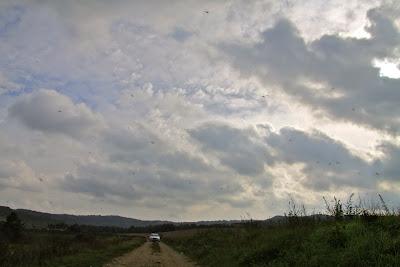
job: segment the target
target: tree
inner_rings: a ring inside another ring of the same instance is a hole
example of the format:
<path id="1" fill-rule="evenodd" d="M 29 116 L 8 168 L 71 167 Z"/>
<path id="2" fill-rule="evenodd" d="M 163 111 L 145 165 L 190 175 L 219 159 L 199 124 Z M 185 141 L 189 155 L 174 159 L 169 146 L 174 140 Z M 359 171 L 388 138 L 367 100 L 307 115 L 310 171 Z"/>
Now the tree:
<path id="1" fill-rule="evenodd" d="M 15 241 L 21 238 L 23 229 L 23 224 L 16 213 L 15 212 L 11 212 L 7 217 L 5 222 L 2 227 L 2 229 L 4 233 L 11 241 Z"/>

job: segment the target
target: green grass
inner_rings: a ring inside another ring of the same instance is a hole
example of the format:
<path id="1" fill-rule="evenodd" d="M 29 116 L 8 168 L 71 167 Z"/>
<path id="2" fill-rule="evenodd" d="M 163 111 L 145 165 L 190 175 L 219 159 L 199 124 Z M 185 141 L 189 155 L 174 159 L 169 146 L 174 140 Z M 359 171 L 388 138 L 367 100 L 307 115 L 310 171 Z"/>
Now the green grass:
<path id="1" fill-rule="evenodd" d="M 44 266 L 53 267 L 86 267 L 90 266 L 95 267 L 100 267 L 114 258 L 118 256 L 126 253 L 143 244 L 144 239 L 140 238 L 133 238 L 132 240 L 123 242 L 119 244 L 104 248 L 96 250 L 90 249 L 73 255 L 67 256 L 49 262 Z"/>
<path id="2" fill-rule="evenodd" d="M 5 267 L 35 267 L 40 266 L 53 267 L 74 267 L 101 266 L 115 257 L 125 253 L 144 243 L 144 238 L 123 236 L 107 234 L 82 234 L 60 233 L 44 232 L 42 233 L 26 233 L 24 237 L 20 242 L 14 243 L 0 243 L 0 266 Z"/>
<path id="3" fill-rule="evenodd" d="M 182 252 L 203 266 L 309 266 L 400 266 L 400 217 L 389 216 L 378 218 L 370 223 L 360 219 L 350 221 L 328 222 L 320 222 L 302 225 L 284 225 L 272 227 L 243 227 L 239 228 L 206 230 L 192 236 L 180 237 L 170 237 L 163 240 L 179 251 Z"/>

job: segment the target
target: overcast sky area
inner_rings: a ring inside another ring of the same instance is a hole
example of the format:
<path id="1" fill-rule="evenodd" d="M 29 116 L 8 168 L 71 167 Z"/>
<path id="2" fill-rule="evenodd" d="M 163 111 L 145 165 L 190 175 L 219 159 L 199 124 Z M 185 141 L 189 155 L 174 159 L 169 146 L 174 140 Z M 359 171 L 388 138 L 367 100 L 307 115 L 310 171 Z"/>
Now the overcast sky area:
<path id="1" fill-rule="evenodd" d="M 165 1 L 104 1 L 0 0 L 0 205 L 57 213 L 119 215 L 143 219 L 161 219 L 179 221 L 252 218 L 263 219 L 286 212 L 290 196 L 311 211 L 324 208 L 322 197 L 348 197 L 352 192 L 369 200 L 380 192 L 391 206 L 400 206 L 400 5 L 398 1 L 359 0 L 343 0 Z"/>

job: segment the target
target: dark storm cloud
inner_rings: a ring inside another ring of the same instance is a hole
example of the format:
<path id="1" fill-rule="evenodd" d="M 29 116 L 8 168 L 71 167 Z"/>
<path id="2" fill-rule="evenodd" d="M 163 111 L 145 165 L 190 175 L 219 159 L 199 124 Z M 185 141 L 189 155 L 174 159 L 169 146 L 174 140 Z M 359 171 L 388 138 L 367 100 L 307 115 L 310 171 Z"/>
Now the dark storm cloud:
<path id="1" fill-rule="evenodd" d="M 370 34 L 371 38 L 347 38 L 336 35 L 325 35 L 309 43 L 302 38 L 294 25 L 288 20 L 282 19 L 271 28 L 262 33 L 262 41 L 253 45 L 245 45 L 237 44 L 223 45 L 221 50 L 230 58 L 232 65 L 246 75 L 259 77 L 267 85 L 277 85 L 288 94 L 300 101 L 321 111 L 333 118 L 367 126 L 397 134 L 400 129 L 399 117 L 400 111 L 399 103 L 400 99 L 400 80 L 383 77 L 379 77 L 379 69 L 371 65 L 374 59 L 397 58 L 400 41 L 400 35 L 391 18 L 385 16 L 385 12 L 378 8 L 370 10 L 367 15 L 371 25 L 364 29 Z"/>

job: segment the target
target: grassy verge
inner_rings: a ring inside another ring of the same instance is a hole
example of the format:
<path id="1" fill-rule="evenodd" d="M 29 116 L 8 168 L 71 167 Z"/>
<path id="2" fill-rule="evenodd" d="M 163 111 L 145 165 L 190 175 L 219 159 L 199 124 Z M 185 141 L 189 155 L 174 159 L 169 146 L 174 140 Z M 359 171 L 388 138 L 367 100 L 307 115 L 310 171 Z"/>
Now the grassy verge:
<path id="1" fill-rule="evenodd" d="M 400 218 L 394 216 L 380 217 L 371 222 L 358 219 L 335 222 L 323 222 L 306 225 L 284 225 L 272 227 L 243 227 L 239 228 L 206 230 L 192 236 L 176 237 L 171 236 L 163 240 L 177 250 L 187 255 L 203 266 L 400 266 Z"/>
<path id="2" fill-rule="evenodd" d="M 143 238 L 135 237 L 131 240 L 122 242 L 118 244 L 100 249 L 89 249 L 80 253 L 72 255 L 59 258 L 47 263 L 45 266 L 52 267 L 89 267 L 87 266 L 96 267 L 100 267 L 114 258 L 121 255 L 126 253 L 139 246 L 143 244 L 144 240 Z"/>
<path id="3" fill-rule="evenodd" d="M 53 267 L 76 267 L 101 266 L 113 258 L 131 250 L 143 244 L 145 238 L 123 236 L 112 234 L 104 234 L 82 233 L 78 234 L 64 233 L 43 232 L 41 233 L 26 233 L 23 239 L 16 243 L 4 243 L 0 242 L 0 266 L 5 267 L 35 267 L 40 266 Z"/>

